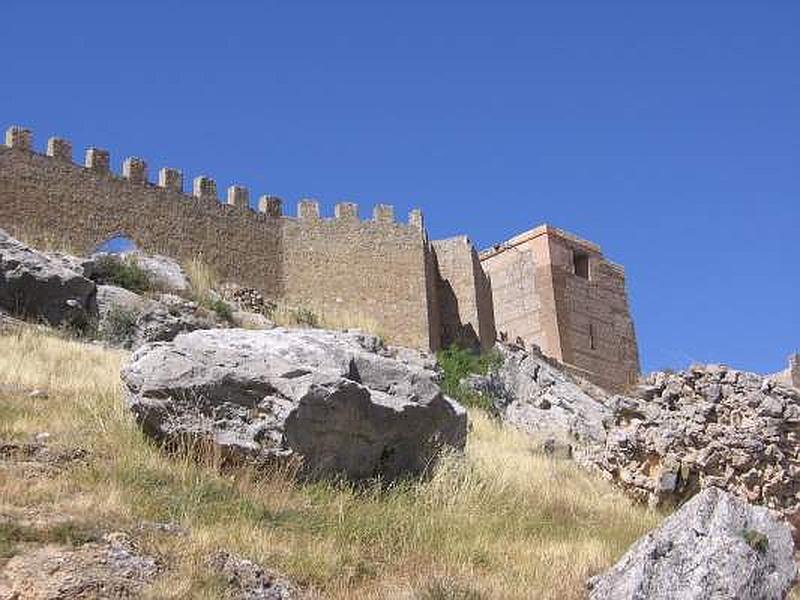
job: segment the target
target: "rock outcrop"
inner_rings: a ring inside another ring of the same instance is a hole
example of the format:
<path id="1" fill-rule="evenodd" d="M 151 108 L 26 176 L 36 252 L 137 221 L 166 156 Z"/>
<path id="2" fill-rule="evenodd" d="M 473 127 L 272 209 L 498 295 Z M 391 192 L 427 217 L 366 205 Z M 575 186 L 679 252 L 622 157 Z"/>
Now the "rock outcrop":
<path id="1" fill-rule="evenodd" d="M 53 326 L 70 326 L 82 328 L 88 324 L 96 312 L 95 298 L 96 288 L 94 283 L 80 274 L 65 267 L 63 263 L 34 250 L 0 230 L 0 307 L 12 314 L 31 319 L 41 319 Z"/>
<path id="2" fill-rule="evenodd" d="M 615 417 L 604 448 L 596 463 L 612 475 L 616 481 L 635 496 L 654 505 L 680 502 L 705 487 L 714 486 L 723 488 L 750 502 L 779 510 L 790 516 L 797 514 L 800 507 L 800 391 L 776 384 L 761 376 L 720 366 L 697 366 L 678 373 L 657 373 L 649 375 L 635 393 L 635 398 L 615 397 L 611 406 Z"/>
<path id="3" fill-rule="evenodd" d="M 485 376 L 472 376 L 462 382 L 467 387 L 492 399 L 495 411 L 502 420 L 528 433 L 543 444 L 543 450 L 550 452 L 556 450 L 560 455 L 569 454 L 582 463 L 591 464 L 604 445 L 607 433 L 606 426 L 611 420 L 611 411 L 603 402 L 604 398 L 591 395 L 579 385 L 578 381 L 552 361 L 543 356 L 537 348 L 526 350 L 512 345 L 498 344 L 496 348 L 502 355 L 502 364 L 497 371 Z"/>
<path id="4" fill-rule="evenodd" d="M 173 294 L 159 293 L 152 294 L 146 297 L 116 286 L 99 285 L 97 295 L 99 318 L 98 330 L 102 339 L 125 348 L 136 348 L 148 342 L 172 340 L 180 333 L 228 326 L 216 314 L 200 306 L 195 302 Z"/>
<path id="5" fill-rule="evenodd" d="M 466 436 L 466 411 L 439 391 L 433 363 L 419 352 L 402 349 L 385 349 L 377 338 L 368 335 L 317 330 L 287 330 L 251 331 L 231 329 L 202 331 L 179 335 L 173 342 L 147 344 L 135 352 L 123 372 L 129 406 L 146 433 L 159 440 L 172 443 L 213 442 L 225 456 L 261 465 L 286 460 L 299 460 L 303 475 L 343 475 L 352 480 L 380 477 L 389 480 L 426 471 L 444 446 L 463 448 Z"/>
<path id="6" fill-rule="evenodd" d="M 694 497 L 656 529 L 638 541 L 608 572 L 589 581 L 590 600 L 779 600 L 785 597 L 797 576 L 791 527 L 779 521 L 765 508 L 752 506 L 717 488 L 708 488 Z"/>

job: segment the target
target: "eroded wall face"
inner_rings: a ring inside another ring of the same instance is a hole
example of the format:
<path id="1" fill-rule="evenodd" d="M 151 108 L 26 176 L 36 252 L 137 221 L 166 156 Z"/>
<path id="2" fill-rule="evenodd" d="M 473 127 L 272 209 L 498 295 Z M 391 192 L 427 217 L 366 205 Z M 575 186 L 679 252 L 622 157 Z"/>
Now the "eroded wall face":
<path id="1" fill-rule="evenodd" d="M 182 193 L 179 182 L 168 188 L 151 184 L 134 169 L 128 169 L 135 179 L 94 171 L 65 160 L 0 145 L 0 227 L 36 246 L 62 247 L 86 255 L 103 242 L 120 234 L 130 238 L 144 251 L 165 254 L 185 262 L 199 255 L 224 279 L 259 289 L 268 297 L 323 312 L 326 320 L 340 321 L 343 327 L 367 327 L 383 334 L 388 342 L 426 349 L 430 346 L 423 231 L 419 226 L 395 223 L 384 209 L 373 221 L 360 221 L 350 205 L 340 207 L 338 219 L 317 219 L 318 207 L 299 219 L 277 216 L 273 206 L 262 212 L 252 211 L 241 188 L 233 191 L 231 205 L 218 202 L 212 182 L 202 181 L 201 198 Z"/>
<path id="2" fill-rule="evenodd" d="M 433 241 L 431 244 L 435 258 L 438 275 L 436 279 L 437 288 L 436 295 L 439 308 L 440 336 L 442 345 L 458 344 L 465 347 L 481 348 L 485 350 L 492 347 L 495 341 L 494 313 L 492 307 L 492 290 L 473 246 L 466 236 L 460 236 L 449 239 Z"/>
<path id="3" fill-rule="evenodd" d="M 607 261 L 599 254 L 560 237 L 551 235 L 549 241 L 557 319 L 562 349 L 561 361 L 586 372 L 588 378 L 610 389 L 618 389 L 636 381 L 639 374 L 638 348 L 627 299 L 624 274 L 620 267 Z M 589 278 L 584 278 L 575 273 L 574 253 L 585 255 L 589 262 Z"/>

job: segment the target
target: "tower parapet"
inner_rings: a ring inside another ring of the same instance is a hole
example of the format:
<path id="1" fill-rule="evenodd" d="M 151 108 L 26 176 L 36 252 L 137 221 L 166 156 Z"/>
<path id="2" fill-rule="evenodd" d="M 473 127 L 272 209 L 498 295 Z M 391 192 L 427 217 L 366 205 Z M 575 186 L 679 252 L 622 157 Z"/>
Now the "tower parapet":
<path id="1" fill-rule="evenodd" d="M 312 199 L 303 199 L 298 203 L 297 214 L 298 218 L 302 220 L 320 220 L 320 212 L 319 201 Z"/>
<path id="2" fill-rule="evenodd" d="M 358 221 L 358 204 L 351 202 L 340 202 L 335 205 L 335 218 L 341 220 Z"/>
<path id="3" fill-rule="evenodd" d="M 7 129 L 5 137 L 5 142 L 8 147 L 29 151 L 33 149 L 32 130 L 19 126 L 12 126 Z"/>

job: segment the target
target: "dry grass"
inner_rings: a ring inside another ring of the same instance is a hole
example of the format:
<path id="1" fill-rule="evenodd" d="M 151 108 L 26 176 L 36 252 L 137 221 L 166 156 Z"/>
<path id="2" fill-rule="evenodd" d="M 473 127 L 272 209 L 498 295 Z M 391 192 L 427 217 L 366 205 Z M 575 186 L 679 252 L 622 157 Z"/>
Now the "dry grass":
<path id="1" fill-rule="evenodd" d="M 203 259 L 199 254 L 183 266 L 191 284 L 194 295 L 199 298 L 207 298 L 212 296 L 213 291 L 218 287 L 219 281 L 217 274 Z"/>
<path id="2" fill-rule="evenodd" d="M 321 309 L 314 307 L 298 306 L 283 302 L 277 302 L 274 310 L 270 313 L 269 317 L 276 325 L 289 328 L 304 327 L 319 327 L 336 330 L 358 330 L 384 338 L 383 331 L 377 320 L 361 312 L 346 308 L 335 308 Z"/>
<path id="3" fill-rule="evenodd" d="M 374 485 L 359 489 L 330 483 L 298 484 L 279 472 L 258 480 L 246 472 L 226 476 L 212 465 L 166 456 L 140 434 L 122 404 L 118 372 L 126 354 L 53 337 L 39 330 L 0 335 L 0 439 L 22 438 L 44 431 L 51 433 L 53 444 L 87 449 L 90 459 L 61 473 L 29 480 L 11 470 L 0 471 L 0 508 L 7 513 L 57 513 L 106 528 L 135 530 L 142 521 L 175 522 L 192 532 L 187 537 L 138 532 L 141 545 L 160 556 L 170 571 L 151 591 L 151 598 L 219 598 L 219 581 L 208 574 L 203 557 L 218 547 L 238 552 L 288 577 L 325 598 L 518 598 L 567 599 L 584 597 L 585 578 L 609 566 L 636 538 L 657 524 L 660 516 L 632 506 L 616 490 L 572 466 L 534 453 L 526 436 L 500 427 L 476 411 L 466 455 L 446 458 L 429 481 L 406 482 L 386 489 Z M 47 389 L 48 399 L 28 398 L 29 388 Z"/>

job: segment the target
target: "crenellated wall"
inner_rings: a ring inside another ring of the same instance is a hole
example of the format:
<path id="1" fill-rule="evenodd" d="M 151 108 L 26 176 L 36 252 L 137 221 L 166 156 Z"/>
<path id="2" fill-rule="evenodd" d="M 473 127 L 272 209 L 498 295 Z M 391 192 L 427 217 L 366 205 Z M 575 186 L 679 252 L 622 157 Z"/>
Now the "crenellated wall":
<path id="1" fill-rule="evenodd" d="M 263 194 L 255 203 L 244 185 L 230 185 L 221 201 L 215 180 L 202 174 L 191 180 L 191 193 L 185 193 L 183 173 L 173 168 L 161 168 L 152 183 L 146 161 L 134 156 L 123 160 L 121 174 L 113 173 L 108 151 L 89 147 L 81 165 L 74 162 L 71 142 L 60 138 L 49 138 L 44 154 L 35 151 L 31 131 L 14 126 L 6 132 L 6 146 L 0 146 L 0 227 L 34 245 L 62 247 L 86 255 L 116 235 L 130 238 L 144 251 L 169 255 L 183 262 L 201 256 L 223 279 L 259 289 L 268 298 L 311 309 L 330 323 L 376 331 L 395 344 L 434 350 L 453 343 L 488 349 L 498 336 L 536 344 L 547 354 L 606 387 L 618 388 L 635 379 L 639 369 L 636 341 L 628 307 L 623 269 L 606 260 L 596 245 L 544 224 L 478 255 L 467 236 L 430 242 L 419 210 L 411 211 L 407 223 L 396 222 L 392 206 L 377 204 L 369 220 L 361 219 L 356 203 L 336 203 L 333 218 L 323 218 L 317 200 L 300 200 L 296 217 L 284 216 L 281 198 Z"/>
<path id="2" fill-rule="evenodd" d="M 201 175 L 193 180 L 191 194 L 184 193 L 182 172 L 169 168 L 160 169 L 156 183 L 150 182 L 147 163 L 136 156 L 124 160 L 121 174 L 112 173 L 109 152 L 98 148 L 88 148 L 83 165 L 73 163 L 71 145 L 66 139 L 50 138 L 45 155 L 35 152 L 31 131 L 15 126 L 6 132 L 6 146 L 0 146 L 0 228 L 35 245 L 56 245 L 91 254 L 101 243 L 121 234 L 131 239 L 144 251 L 161 253 L 186 261 L 199 255 L 225 279 L 257 288 L 271 298 L 301 303 L 321 312 L 332 313 L 344 319 L 374 324 L 391 342 L 428 349 L 432 345 L 426 284 L 425 236 L 419 211 L 413 211 L 407 224 L 395 222 L 391 206 L 377 205 L 371 220 L 361 221 L 356 204 L 339 203 L 332 219 L 321 218 L 318 203 L 306 200 L 299 203 L 297 219 L 283 215 L 280 198 L 262 195 L 253 211 L 247 187 L 235 185 L 228 188 L 224 202 L 220 201 L 215 180 Z"/>

